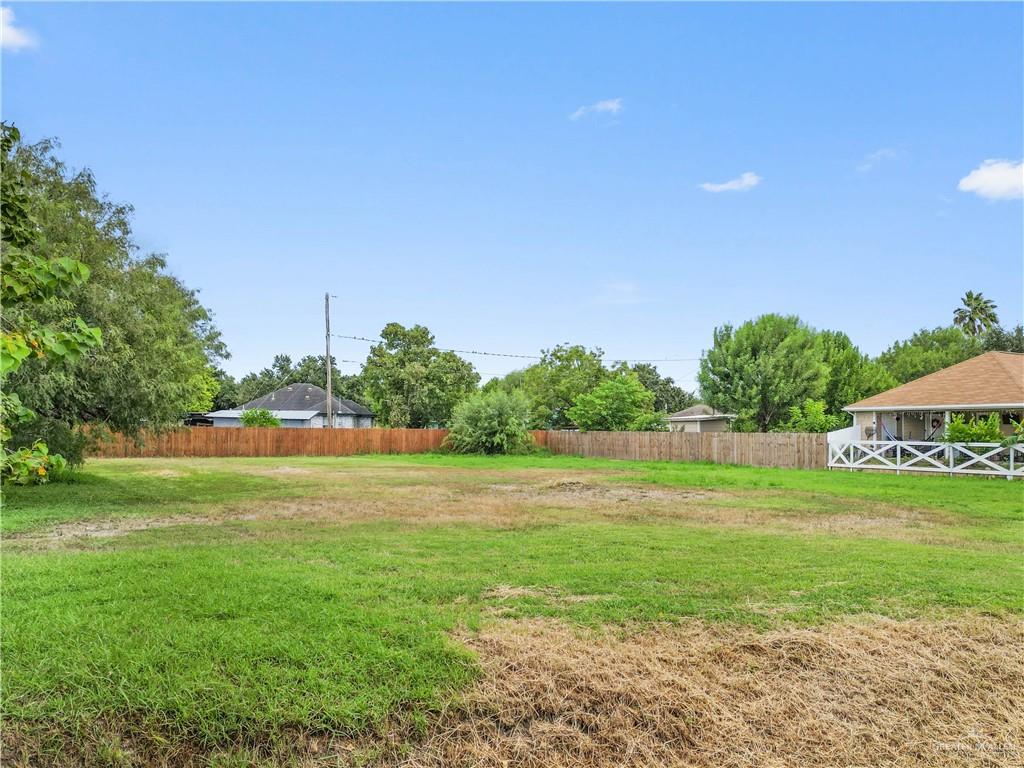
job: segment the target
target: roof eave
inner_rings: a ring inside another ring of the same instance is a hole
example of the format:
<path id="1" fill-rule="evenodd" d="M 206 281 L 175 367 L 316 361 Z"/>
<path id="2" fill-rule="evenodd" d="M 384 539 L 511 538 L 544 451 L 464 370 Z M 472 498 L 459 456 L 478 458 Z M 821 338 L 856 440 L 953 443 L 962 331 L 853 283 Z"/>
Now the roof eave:
<path id="1" fill-rule="evenodd" d="M 667 417 L 666 421 L 679 422 L 687 422 L 728 419 L 734 419 L 738 417 L 734 414 L 716 414 L 714 415 L 703 415 L 680 417 Z"/>
<path id="2" fill-rule="evenodd" d="M 880 405 L 856 405 L 847 406 L 843 410 L 850 413 L 863 412 L 923 411 L 941 411 L 1011 409 L 1024 409 L 1024 403 L 982 403 L 980 404 L 926 404 Z"/>

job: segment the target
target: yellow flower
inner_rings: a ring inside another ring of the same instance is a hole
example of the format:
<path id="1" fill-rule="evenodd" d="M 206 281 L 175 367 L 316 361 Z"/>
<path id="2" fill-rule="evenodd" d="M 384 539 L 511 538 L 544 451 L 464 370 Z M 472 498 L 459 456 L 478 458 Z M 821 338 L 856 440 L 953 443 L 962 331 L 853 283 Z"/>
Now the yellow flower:
<path id="1" fill-rule="evenodd" d="M 46 469 L 43 467 L 39 467 L 38 470 L 38 474 L 41 476 L 46 475 Z"/>

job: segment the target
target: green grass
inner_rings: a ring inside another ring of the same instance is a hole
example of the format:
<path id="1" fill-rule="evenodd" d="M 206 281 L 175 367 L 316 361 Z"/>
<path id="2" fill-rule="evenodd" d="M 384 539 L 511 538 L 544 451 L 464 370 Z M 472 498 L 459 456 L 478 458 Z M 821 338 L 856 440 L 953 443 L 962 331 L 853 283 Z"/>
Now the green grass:
<path id="1" fill-rule="evenodd" d="M 353 732 L 381 726 L 393 715 L 431 712 L 469 683 L 476 670 L 473 658 L 450 638 L 452 630 L 492 620 L 496 609 L 510 617 L 550 616 L 594 626 L 698 619 L 767 627 L 784 623 L 813 624 L 862 613 L 926 617 L 981 611 L 997 614 L 1022 613 L 1024 513 L 1020 485 L 1005 482 L 537 457 L 499 459 L 417 456 L 186 461 L 158 460 L 92 462 L 75 483 L 9 491 L 2 521 L 7 537 L 3 562 L 4 715 L 16 723 L 43 723 L 69 734 L 81 723 L 112 716 L 161 734 L 207 747 L 274 737 L 293 729 Z M 852 510 L 881 517 L 909 508 L 943 515 L 944 545 L 884 536 L 831 535 L 755 526 L 720 526 L 660 518 L 548 517 L 512 525 L 474 522 L 430 524 L 405 521 L 236 520 L 217 525 L 188 525 L 189 516 L 289 499 L 365 499 L 394 504 L 402 488 L 432 485 L 478 494 L 511 473 L 517 483 L 557 471 L 561 477 L 728 491 L 705 503 L 827 516 Z M 58 522 L 125 517 L 181 517 L 181 525 L 41 550 L 11 532 L 41 533 Z M 246 470 L 285 466 L 310 470 L 306 475 L 252 475 Z M 529 590 L 506 601 L 490 596 L 502 585 Z M 177 476 L 161 477 L 155 469 L 171 469 Z"/>

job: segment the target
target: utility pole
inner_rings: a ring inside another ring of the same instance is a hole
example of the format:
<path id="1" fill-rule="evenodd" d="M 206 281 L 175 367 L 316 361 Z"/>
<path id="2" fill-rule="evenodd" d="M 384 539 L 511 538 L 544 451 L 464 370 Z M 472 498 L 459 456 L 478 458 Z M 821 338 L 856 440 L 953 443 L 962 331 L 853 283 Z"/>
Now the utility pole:
<path id="1" fill-rule="evenodd" d="M 332 363 L 330 347 L 330 340 L 331 336 L 330 325 L 330 297 L 329 293 L 325 293 L 325 306 L 326 350 L 325 361 L 326 369 L 327 413 L 327 428 L 333 428 L 333 401 L 332 378 Z"/>

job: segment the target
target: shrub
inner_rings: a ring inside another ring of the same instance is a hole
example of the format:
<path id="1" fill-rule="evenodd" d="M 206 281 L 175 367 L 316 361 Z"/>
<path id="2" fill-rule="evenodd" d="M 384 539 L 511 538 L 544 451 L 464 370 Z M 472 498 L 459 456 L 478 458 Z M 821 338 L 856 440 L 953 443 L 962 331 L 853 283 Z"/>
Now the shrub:
<path id="1" fill-rule="evenodd" d="M 779 432 L 799 432 L 822 433 L 837 429 L 843 426 L 844 419 L 826 412 L 826 401 L 807 398 L 800 407 L 794 406 L 790 408 L 790 419 L 773 430 Z"/>
<path id="2" fill-rule="evenodd" d="M 648 431 L 655 428 L 664 429 L 661 425 L 662 416 L 654 411 L 654 395 L 642 385 L 635 373 L 620 373 L 602 382 L 591 391 L 577 397 L 567 414 L 573 423 L 582 431 L 602 430 L 607 431 Z"/>
<path id="3" fill-rule="evenodd" d="M 963 414 L 954 414 L 946 428 L 943 438 L 943 442 L 952 443 L 1001 443 L 1004 439 L 1000 426 L 1000 417 L 998 413 L 991 413 L 986 419 L 980 420 L 974 417 L 968 422 Z"/>
<path id="4" fill-rule="evenodd" d="M 243 426 L 250 427 L 279 427 L 281 423 L 280 419 L 274 416 L 269 410 L 262 408 L 257 408 L 245 411 L 241 415 L 240 420 Z"/>
<path id="5" fill-rule="evenodd" d="M 529 416 L 529 407 L 525 397 L 519 392 L 510 393 L 500 390 L 493 390 L 489 392 L 477 392 L 457 405 L 453 413 L 449 435 L 446 439 L 446 445 L 456 453 L 507 454 L 524 452 L 530 447 L 532 440 L 527 427 Z"/>
<path id="6" fill-rule="evenodd" d="M 32 445 L 5 453 L 2 460 L 2 478 L 4 483 L 12 483 L 20 485 L 32 485 L 46 483 L 51 477 L 61 475 L 68 465 L 63 456 L 50 454 L 47 445 L 39 440 Z"/>

